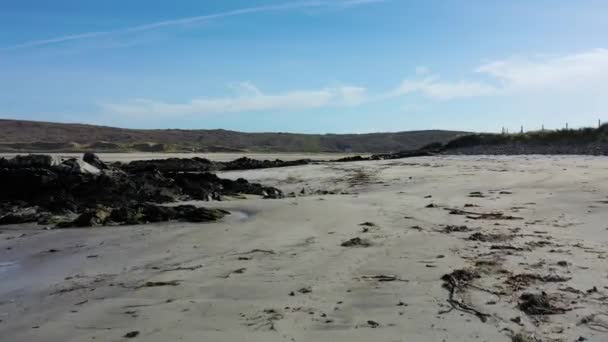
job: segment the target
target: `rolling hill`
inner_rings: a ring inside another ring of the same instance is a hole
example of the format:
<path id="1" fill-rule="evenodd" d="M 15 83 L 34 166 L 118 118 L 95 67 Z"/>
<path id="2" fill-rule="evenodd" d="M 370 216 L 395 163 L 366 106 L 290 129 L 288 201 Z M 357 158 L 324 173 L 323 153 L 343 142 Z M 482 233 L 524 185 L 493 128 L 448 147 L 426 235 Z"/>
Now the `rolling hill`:
<path id="1" fill-rule="evenodd" d="M 83 151 L 106 152 L 237 152 L 241 151 L 254 152 L 346 152 L 369 153 L 387 153 L 408 150 L 414 150 L 433 142 L 446 143 L 457 137 L 467 134 L 466 132 L 435 130 L 414 131 L 390 133 L 350 134 L 305 134 L 283 133 L 247 133 L 224 130 L 199 130 L 161 129 L 151 130 L 129 129 L 89 125 L 0 119 L 0 152 L 78 152 Z"/>

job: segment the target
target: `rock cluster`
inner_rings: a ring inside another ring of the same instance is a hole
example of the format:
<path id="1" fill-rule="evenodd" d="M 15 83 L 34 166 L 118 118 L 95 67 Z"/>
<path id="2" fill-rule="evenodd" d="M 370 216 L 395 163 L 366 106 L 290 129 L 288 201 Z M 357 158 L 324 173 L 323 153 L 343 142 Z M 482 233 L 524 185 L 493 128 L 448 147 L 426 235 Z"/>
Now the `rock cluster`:
<path id="1" fill-rule="evenodd" d="M 83 159 L 72 158 L 63 161 L 47 155 L 18 156 L 11 159 L 0 158 L 0 224 L 9 224 L 30 222 L 55 223 L 61 226 L 80 226 L 103 225 L 113 223 L 126 224 L 172 220 L 181 220 L 198 222 L 220 218 L 225 212 L 186 206 L 172 207 L 159 206 L 159 204 L 184 200 L 221 200 L 223 196 L 246 194 L 260 195 L 266 198 L 282 198 L 281 190 L 240 179 L 234 180 L 222 179 L 208 171 L 213 163 L 201 158 L 183 159 L 170 159 L 166 161 L 140 161 L 127 164 L 106 164 L 93 154 L 85 154 Z M 66 219 L 75 217 L 73 221 Z"/>

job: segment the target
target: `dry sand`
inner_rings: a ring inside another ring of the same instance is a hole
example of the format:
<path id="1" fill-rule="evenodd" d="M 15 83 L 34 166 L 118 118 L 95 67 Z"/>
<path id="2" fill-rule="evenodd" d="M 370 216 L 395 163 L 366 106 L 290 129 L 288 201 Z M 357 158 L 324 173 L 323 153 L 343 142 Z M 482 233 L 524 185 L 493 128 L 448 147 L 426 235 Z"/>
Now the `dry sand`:
<path id="1" fill-rule="evenodd" d="M 532 332 L 546 341 L 607 340 L 608 318 L 607 313 L 608 159 L 596 157 L 521 157 L 444 157 L 336 164 L 322 164 L 288 168 L 222 173 L 223 178 L 242 177 L 296 193 L 298 197 L 273 200 L 251 198 L 200 204 L 232 210 L 233 214 L 222 221 L 209 224 L 170 223 L 145 226 L 41 231 L 28 226 L 10 227 L 0 232 L 0 341 L 10 341 L 266 341 L 511 341 L 511 334 L 523 331 Z M 547 291 L 554 309 L 566 309 L 565 313 L 532 316 L 517 308 L 521 293 Z M 463 267 L 475 271 L 480 277 L 457 284 L 453 295 L 457 308 L 452 310 L 442 276 Z M 358 237 L 371 246 L 341 247 L 342 242 Z M 467 226 L 470 231 L 445 233 L 447 225 Z M 496 235 L 476 235 L 480 241 L 468 240 L 475 233 Z M 483 217 L 471 213 L 503 213 Z M 483 314 L 484 322 L 471 309 Z M 464 210 L 469 214 L 445 208 Z"/>

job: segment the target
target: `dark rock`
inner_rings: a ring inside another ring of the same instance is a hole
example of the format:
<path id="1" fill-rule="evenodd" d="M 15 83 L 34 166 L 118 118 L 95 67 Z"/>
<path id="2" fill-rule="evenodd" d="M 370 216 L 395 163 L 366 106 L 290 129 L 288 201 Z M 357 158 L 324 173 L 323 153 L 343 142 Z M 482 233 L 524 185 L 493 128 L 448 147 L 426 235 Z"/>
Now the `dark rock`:
<path id="1" fill-rule="evenodd" d="M 204 172 L 217 170 L 217 166 L 213 162 L 203 158 L 195 157 L 193 158 L 173 158 L 153 160 L 141 160 L 133 161 L 122 166 L 122 169 L 128 172 L 133 173 L 149 172 L 156 170 L 162 172 Z"/>
<path id="2" fill-rule="evenodd" d="M 134 225 L 178 220 L 188 222 L 205 222 L 218 220 L 224 217 L 228 212 L 223 210 L 202 208 L 191 205 L 185 205 L 173 207 L 146 204 L 144 205 L 135 205 L 109 210 L 105 208 L 100 208 L 83 213 L 72 222 L 60 224 L 59 226 L 63 228 L 76 227 L 88 227 L 115 224 L 130 225 Z"/>
<path id="3" fill-rule="evenodd" d="M 141 211 L 141 207 L 128 207 L 124 207 L 116 208 L 112 210 L 109 218 L 111 222 L 127 225 L 133 225 L 145 223 L 144 215 Z"/>
<path id="4" fill-rule="evenodd" d="M 110 168 L 102 161 L 98 158 L 98 156 L 93 153 L 85 153 L 83 157 L 84 162 L 85 162 L 99 169 L 100 170 L 106 170 Z"/>
<path id="5" fill-rule="evenodd" d="M 0 225 L 20 224 L 23 223 L 36 222 L 39 220 L 40 216 L 37 211 L 37 208 L 26 208 L 26 209 L 9 213 L 3 216 L 0 216 Z"/>
<path id="6" fill-rule="evenodd" d="M 126 165 L 106 164 L 93 154 L 86 154 L 84 160 L 69 159 L 59 164 L 49 156 L 28 156 L 0 160 L 0 221 L 5 223 L 40 222 L 44 224 L 57 221 L 61 227 L 86 227 L 111 224 L 136 224 L 174 220 L 197 222 L 216 220 L 227 212 L 193 207 L 178 207 L 174 208 L 151 205 L 155 203 L 164 203 L 182 200 L 221 200 L 223 196 L 238 196 L 242 194 L 251 194 L 269 198 L 283 198 L 281 190 L 240 179 L 234 180 L 222 179 L 213 174 L 205 172 L 183 172 L 180 167 L 190 170 L 208 170 L 213 163 L 205 159 L 198 158 L 163 161 L 145 161 Z M 38 206 L 37 211 L 20 215 L 19 210 Z M 76 219 L 57 219 L 57 215 L 72 215 L 79 214 Z"/>
<path id="7" fill-rule="evenodd" d="M 277 159 L 273 161 L 265 160 L 262 161 L 248 158 L 247 157 L 243 157 L 229 162 L 221 163 L 223 164 L 221 168 L 223 170 L 241 170 L 254 169 L 271 168 L 304 165 L 310 164 L 313 161 L 309 159 L 305 159 L 290 161 L 285 161 Z"/>
<path id="8" fill-rule="evenodd" d="M 205 200 L 221 200 L 223 195 L 253 194 L 262 196 L 266 198 L 282 198 L 283 194 L 280 190 L 270 187 L 265 187 L 256 183 L 249 183 L 247 180 L 240 178 L 235 181 L 227 179 L 221 179 L 215 175 L 210 173 L 170 173 L 166 175 L 175 181 L 176 185 L 180 187 L 184 194 L 194 199 Z"/>
<path id="9" fill-rule="evenodd" d="M 139 331 L 132 331 L 127 333 L 122 337 L 129 338 L 134 338 L 138 336 L 140 334 Z"/>
<path id="10" fill-rule="evenodd" d="M 28 155 L 18 155 L 11 159 L 3 159 L 0 163 L 0 167 L 15 168 L 31 168 L 29 167 L 38 168 L 49 168 L 57 164 L 57 162 L 52 156 L 48 155 L 41 155 L 32 154 Z"/>
<path id="11" fill-rule="evenodd" d="M 180 206 L 175 208 L 177 214 L 177 218 L 183 221 L 190 222 L 202 222 L 213 221 L 218 220 L 225 216 L 228 212 L 221 210 L 215 209 L 199 208 L 191 206 Z"/>
<path id="12" fill-rule="evenodd" d="M 381 325 L 377 322 L 372 320 L 368 320 L 367 323 L 370 328 L 376 328 L 380 326 Z"/>
<path id="13" fill-rule="evenodd" d="M 367 247 L 371 246 L 371 242 L 365 239 L 362 239 L 358 237 L 356 237 L 342 243 L 341 244 L 342 247 Z"/>
<path id="14" fill-rule="evenodd" d="M 359 155 L 356 156 L 348 157 L 341 158 L 336 160 L 336 162 L 346 162 L 361 161 L 365 161 L 370 160 L 369 157 L 363 157 Z"/>
<path id="15" fill-rule="evenodd" d="M 170 207 L 154 205 L 146 205 L 142 207 L 137 207 L 133 209 L 137 212 L 141 212 L 141 223 L 150 222 L 164 222 L 178 218 L 180 215 L 180 210 L 176 207 Z M 187 206 L 193 208 L 195 206 Z"/>
<path id="16" fill-rule="evenodd" d="M 64 228 L 71 227 L 77 227 L 77 228 L 98 226 L 105 225 L 107 222 L 111 214 L 110 210 L 106 208 L 98 208 L 94 209 L 90 209 L 78 216 L 75 220 L 70 223 L 63 223 L 58 226 Z"/>

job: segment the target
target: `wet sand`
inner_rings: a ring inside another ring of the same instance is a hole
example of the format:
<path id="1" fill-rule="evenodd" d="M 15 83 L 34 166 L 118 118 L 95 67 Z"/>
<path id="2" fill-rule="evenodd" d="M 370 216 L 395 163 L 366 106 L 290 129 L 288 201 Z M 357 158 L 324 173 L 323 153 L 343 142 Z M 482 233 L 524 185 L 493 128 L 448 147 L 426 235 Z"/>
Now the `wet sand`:
<path id="1" fill-rule="evenodd" d="M 265 200 L 254 197 L 198 204 L 230 210 L 234 213 L 218 223 L 194 224 L 178 223 L 86 229 L 40 230 L 40 226 L 11 226 L 0 232 L 0 336 L 8 341 L 244 341 L 511 341 L 513 333 L 533 333 L 545 340 L 574 341 L 583 336 L 588 341 L 605 341 L 608 328 L 606 276 L 608 269 L 608 159 L 599 157 L 520 157 L 434 157 L 385 161 L 310 165 L 277 169 L 225 172 L 220 175 L 226 178 L 244 178 L 277 187 L 296 196 L 278 200 Z M 521 294 L 547 292 L 551 314 L 526 314 Z M 451 272 L 466 269 L 476 276 L 466 281 Z"/>

